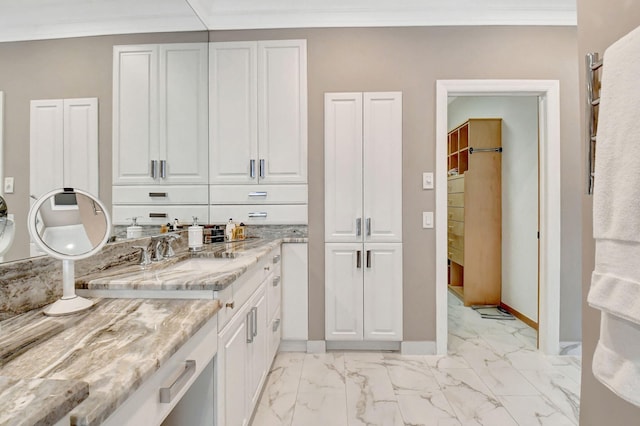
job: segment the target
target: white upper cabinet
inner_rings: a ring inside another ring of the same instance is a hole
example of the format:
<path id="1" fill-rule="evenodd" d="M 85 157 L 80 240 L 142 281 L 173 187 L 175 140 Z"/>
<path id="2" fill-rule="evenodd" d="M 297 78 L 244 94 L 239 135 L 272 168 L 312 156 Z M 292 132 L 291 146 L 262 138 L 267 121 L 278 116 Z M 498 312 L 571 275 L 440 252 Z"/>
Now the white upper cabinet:
<path id="1" fill-rule="evenodd" d="M 208 179 L 207 88 L 207 43 L 114 46 L 113 66 L 113 184 L 206 184 Z"/>
<path id="2" fill-rule="evenodd" d="M 30 103 L 30 195 L 38 197 L 55 188 L 66 187 L 79 188 L 98 196 L 99 186 L 98 142 L 98 98 L 93 98 L 70 99 L 35 100 Z"/>
<path id="3" fill-rule="evenodd" d="M 275 41 L 210 43 L 210 184 L 239 184 L 262 183 L 274 184 L 307 182 L 307 107 L 306 40 L 283 40 Z"/>
<path id="4" fill-rule="evenodd" d="M 402 95 L 399 91 L 378 93 L 325 93 L 325 242 L 402 242 Z"/>

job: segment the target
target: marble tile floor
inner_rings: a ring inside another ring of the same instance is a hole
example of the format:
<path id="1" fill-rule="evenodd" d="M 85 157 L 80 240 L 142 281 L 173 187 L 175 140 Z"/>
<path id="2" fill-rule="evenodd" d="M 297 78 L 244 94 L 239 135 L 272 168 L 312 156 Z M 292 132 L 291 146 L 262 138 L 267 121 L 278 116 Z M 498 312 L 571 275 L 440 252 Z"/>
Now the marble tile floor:
<path id="1" fill-rule="evenodd" d="M 408 356 L 387 352 L 328 352 L 324 354 L 279 353 L 275 360 L 252 422 L 252 426 L 283 426 L 428 425 L 440 426 L 467 425 L 497 426 L 528 425 L 562 426 L 578 425 L 581 357 L 572 355 L 544 356 L 535 349 L 536 332 L 520 321 L 501 321 L 481 319 L 478 313 L 463 306 L 455 296 L 449 295 L 449 354 L 445 356 Z"/>

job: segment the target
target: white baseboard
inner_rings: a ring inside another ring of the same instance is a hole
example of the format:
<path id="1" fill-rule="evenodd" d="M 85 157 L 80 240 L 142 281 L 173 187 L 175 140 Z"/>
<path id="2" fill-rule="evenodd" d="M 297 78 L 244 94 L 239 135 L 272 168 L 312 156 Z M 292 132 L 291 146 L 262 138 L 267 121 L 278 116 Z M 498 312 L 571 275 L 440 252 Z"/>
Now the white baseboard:
<path id="1" fill-rule="evenodd" d="M 373 351 L 399 351 L 401 342 L 389 341 L 327 341 L 326 346 L 327 350 L 350 350 Z"/>
<path id="2" fill-rule="evenodd" d="M 326 351 L 326 342 L 323 340 L 319 341 L 307 341 L 306 350 L 307 353 L 325 353 Z"/>
<path id="3" fill-rule="evenodd" d="M 432 355 L 436 354 L 436 341 L 403 341 L 401 344 L 401 355 Z"/>
<path id="4" fill-rule="evenodd" d="M 308 341 L 304 340 L 282 340 L 279 347 L 279 352 L 307 352 Z"/>

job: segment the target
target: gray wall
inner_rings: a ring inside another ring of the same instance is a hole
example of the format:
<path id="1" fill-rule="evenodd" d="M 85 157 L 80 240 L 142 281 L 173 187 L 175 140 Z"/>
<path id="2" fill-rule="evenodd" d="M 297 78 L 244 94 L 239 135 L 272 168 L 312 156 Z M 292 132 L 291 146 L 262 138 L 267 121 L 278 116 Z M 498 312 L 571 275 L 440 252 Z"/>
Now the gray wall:
<path id="1" fill-rule="evenodd" d="M 380 91 L 401 90 L 403 94 L 403 205 L 405 340 L 435 341 L 435 231 L 421 229 L 421 211 L 434 210 L 434 192 L 421 190 L 421 172 L 435 170 L 435 80 L 440 79 L 559 79 L 561 87 L 562 189 L 562 295 L 561 340 L 580 340 L 580 253 L 581 225 L 575 218 L 580 216 L 580 158 L 574 154 L 580 150 L 576 38 L 576 29 L 572 27 L 413 27 L 409 28 L 368 28 L 217 31 L 208 34 L 211 41 L 304 38 L 308 40 L 309 128 L 310 339 L 324 338 L 323 92 L 332 91 Z M 0 44 L 0 89 L 6 92 L 6 174 L 16 177 L 16 194 L 7 196 L 17 215 L 26 218 L 28 189 L 29 99 L 96 96 L 100 99 L 100 134 L 101 199 L 111 202 L 111 47 L 115 44 L 197 41 L 206 41 L 206 33 L 121 36 Z"/>
<path id="2" fill-rule="evenodd" d="M 421 228 L 421 211 L 434 210 L 434 192 L 421 190 L 421 172 L 435 170 L 435 83 L 437 79 L 466 79 L 487 78 L 510 79 L 560 79 L 561 94 L 562 178 L 562 295 L 561 340 L 580 340 L 580 223 L 574 219 L 580 215 L 580 160 L 575 154 L 579 149 L 576 29 L 565 27 L 420 27 L 416 28 L 367 28 L 268 30 L 211 32 L 211 41 L 221 41 L 290 38 L 304 38 L 308 39 L 309 133 L 309 177 L 310 339 L 324 339 L 324 223 L 323 92 L 350 91 L 387 91 L 398 90 L 403 92 L 403 221 L 404 261 L 404 340 L 435 341 L 435 232 Z"/>
<path id="3" fill-rule="evenodd" d="M 594 267 L 595 246 L 592 237 L 592 197 L 584 194 L 582 198 L 583 212 L 583 276 L 582 280 L 583 294 L 583 338 L 582 379 L 580 424 L 584 426 L 621 426 L 634 425 L 640 422 L 640 409 L 616 396 L 593 377 L 591 366 L 594 352 L 599 336 L 600 312 L 586 305 L 586 298 L 590 285 L 591 273 Z M 607 47 L 640 24 L 640 2 L 631 0 L 618 1 L 614 4 L 607 0 L 578 0 L 578 46 L 580 66 L 580 94 L 581 106 L 584 105 L 585 93 L 584 87 L 585 77 L 584 55 L 589 52 L 598 52 L 601 56 Z M 584 108 L 581 108 L 582 140 L 586 137 Z M 586 149 L 582 148 L 583 168 L 586 163 Z M 583 195 L 587 189 L 583 183 Z"/>

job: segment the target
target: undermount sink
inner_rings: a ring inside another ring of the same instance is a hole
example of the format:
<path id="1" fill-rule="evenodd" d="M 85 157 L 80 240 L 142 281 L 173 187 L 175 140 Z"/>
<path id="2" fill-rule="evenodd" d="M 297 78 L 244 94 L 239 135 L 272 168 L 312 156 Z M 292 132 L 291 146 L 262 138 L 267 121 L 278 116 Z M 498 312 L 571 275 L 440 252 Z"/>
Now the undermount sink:
<path id="1" fill-rule="evenodd" d="M 222 269 L 235 260 L 232 258 L 224 258 L 204 257 L 202 258 L 192 258 L 179 262 L 166 269 L 177 271 L 194 271 L 213 272 Z"/>

